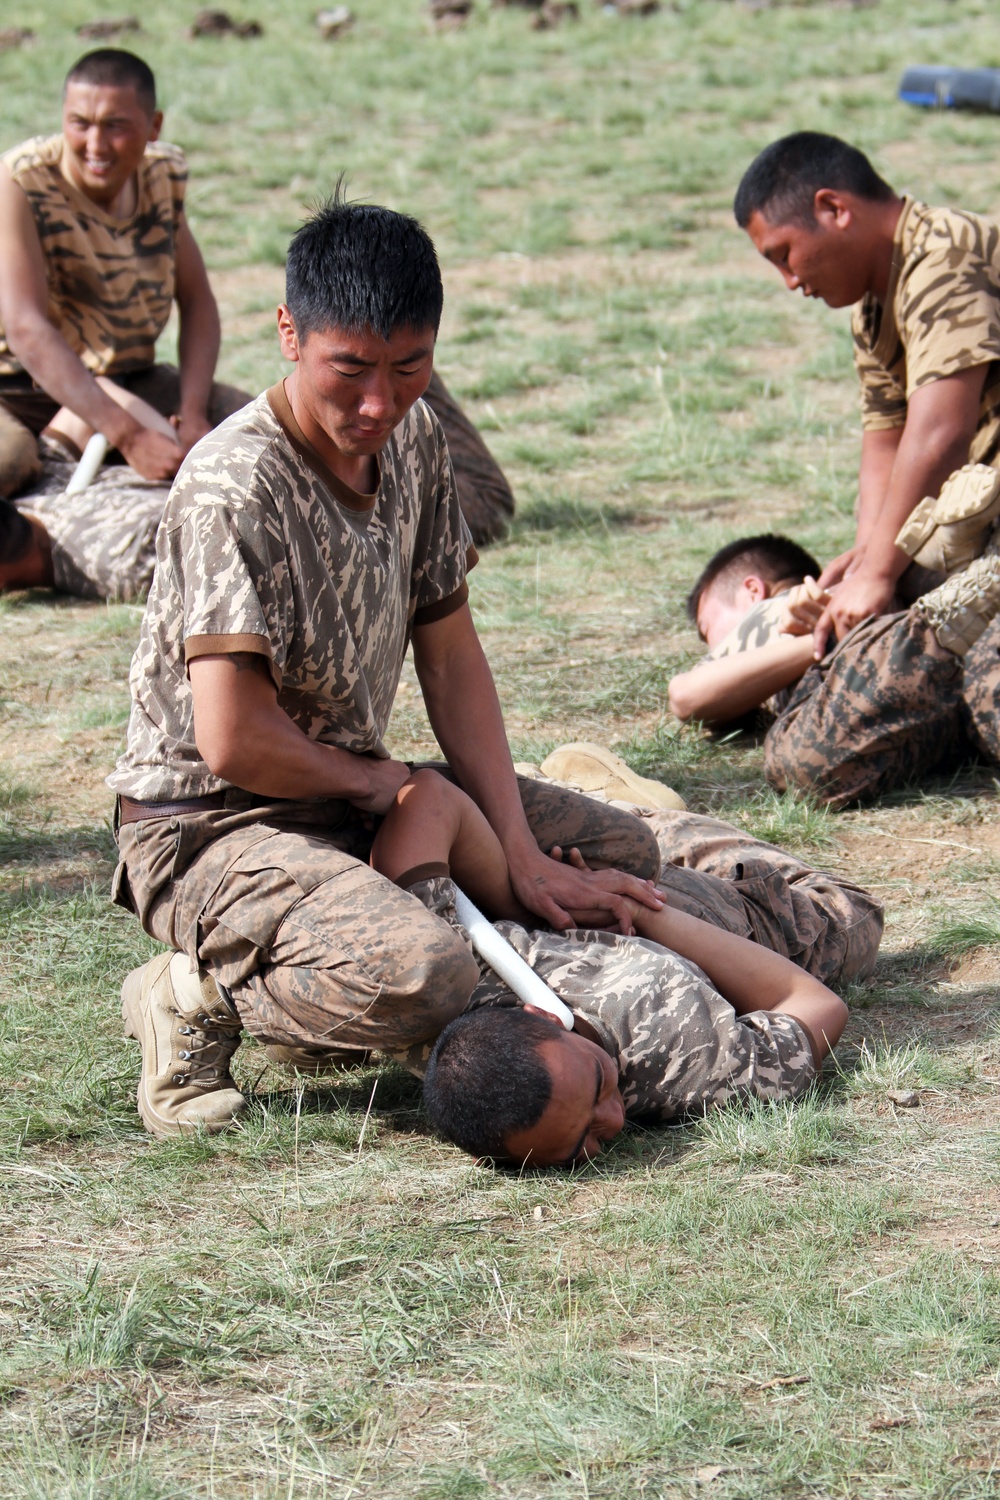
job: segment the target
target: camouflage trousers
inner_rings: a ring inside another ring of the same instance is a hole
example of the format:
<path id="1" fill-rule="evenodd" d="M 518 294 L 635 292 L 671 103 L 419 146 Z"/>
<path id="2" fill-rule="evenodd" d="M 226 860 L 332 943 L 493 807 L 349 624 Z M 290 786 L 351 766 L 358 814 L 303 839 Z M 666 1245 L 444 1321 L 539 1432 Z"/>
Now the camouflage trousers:
<path id="1" fill-rule="evenodd" d="M 903 613 L 872 618 L 859 624 L 825 659 L 808 670 L 793 691 L 787 707 L 768 731 L 764 747 L 766 780 L 779 791 L 803 788 L 835 808 L 873 798 L 977 750 L 1000 760 L 997 711 L 1000 706 L 1000 621 L 995 620 L 963 659 L 940 646 L 917 606 Z"/>
<path id="2" fill-rule="evenodd" d="M 485 544 L 505 535 L 514 512 L 514 498 L 507 480 L 475 427 L 449 392 L 440 376 L 435 372 L 424 397 L 444 429 L 454 470 L 461 508 L 476 544 Z"/>
<path id="3" fill-rule="evenodd" d="M 229 991 L 247 1029 L 263 1040 L 295 1046 L 401 1049 L 434 1037 L 466 1005 L 478 978 L 477 964 L 460 936 L 408 893 L 372 870 L 366 862 L 374 834 L 373 822 L 343 802 L 259 803 L 245 793 L 231 791 L 225 808 L 125 824 L 119 829 L 119 901 L 132 906 L 146 931 L 169 947 L 188 953 Z M 628 870 L 647 879 L 656 877 L 659 852 L 652 832 L 634 815 L 553 785 L 521 780 L 520 788 L 528 823 L 541 848 L 577 845 L 589 862 Z"/>
<path id="4" fill-rule="evenodd" d="M 658 884 L 677 908 L 736 935 L 746 937 L 791 960 L 826 984 L 842 983 L 870 976 L 874 969 L 883 929 L 883 906 L 874 896 L 843 876 L 816 870 L 775 846 L 751 837 L 723 821 L 688 812 L 661 810 L 641 814 L 656 838 L 662 863 Z"/>
<path id="5" fill-rule="evenodd" d="M 230 792 L 226 809 L 124 825 L 119 834 L 120 855 L 133 908 L 150 935 L 198 960 L 229 990 L 248 1030 L 263 1040 L 287 1045 L 402 1051 L 431 1039 L 466 1005 L 479 977 L 479 968 L 460 936 L 412 895 L 379 876 L 365 862 L 373 836 L 371 822 L 341 802 L 256 805 L 245 793 Z M 541 848 L 578 846 L 589 863 L 611 865 L 653 879 L 662 861 L 659 882 L 678 907 L 790 957 L 825 981 L 847 980 L 871 972 L 881 933 L 881 905 L 850 882 L 817 871 L 715 819 L 668 811 L 645 814 L 601 803 L 553 784 L 521 779 L 519 784 L 527 818 Z"/>
<path id="6" fill-rule="evenodd" d="M 60 404 L 33 383 L 28 374 L 0 377 L 0 497 L 16 496 L 42 473 L 42 463 L 35 440 L 58 412 Z M 170 365 L 158 364 L 144 369 L 112 377 L 115 383 L 146 402 L 167 418 L 180 408 L 180 381 L 178 369 Z M 227 385 L 214 383 L 211 390 L 208 413 L 211 424 L 215 426 L 252 399 L 247 393 Z"/>
<path id="7" fill-rule="evenodd" d="M 144 481 L 126 465 L 104 467 L 87 489 L 71 497 L 64 492 L 76 465 L 47 457 L 41 479 L 31 492 L 11 502 L 18 511 L 36 518 L 43 524 L 50 540 L 54 585 L 57 590 L 84 598 L 123 601 L 144 596 L 150 584 L 155 560 L 155 537 L 170 486 Z"/>

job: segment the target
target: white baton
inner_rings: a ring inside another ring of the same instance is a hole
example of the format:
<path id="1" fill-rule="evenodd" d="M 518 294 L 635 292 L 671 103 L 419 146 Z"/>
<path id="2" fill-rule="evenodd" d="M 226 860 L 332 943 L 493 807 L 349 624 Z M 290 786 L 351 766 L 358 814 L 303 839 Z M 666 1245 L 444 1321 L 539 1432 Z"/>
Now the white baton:
<path id="1" fill-rule="evenodd" d="M 104 460 L 109 445 L 107 439 L 100 433 L 94 433 L 88 441 L 65 491 L 66 495 L 75 495 L 87 489 L 93 481 Z"/>
<path id="2" fill-rule="evenodd" d="M 474 948 L 521 1000 L 555 1016 L 567 1030 L 573 1030 L 574 1020 L 572 1011 L 533 970 L 461 890 L 455 886 L 455 903 L 457 916 L 468 933 Z"/>

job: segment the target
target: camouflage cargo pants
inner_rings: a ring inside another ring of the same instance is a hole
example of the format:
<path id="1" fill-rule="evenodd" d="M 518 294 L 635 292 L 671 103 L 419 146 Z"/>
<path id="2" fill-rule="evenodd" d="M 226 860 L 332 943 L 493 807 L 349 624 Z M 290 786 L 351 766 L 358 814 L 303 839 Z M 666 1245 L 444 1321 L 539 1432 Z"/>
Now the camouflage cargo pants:
<path id="1" fill-rule="evenodd" d="M 1000 616 L 990 624 L 964 658 L 962 690 L 963 720 L 972 745 L 988 759 L 1000 763 Z"/>
<path id="2" fill-rule="evenodd" d="M 370 821 L 344 802 L 256 804 L 247 794 L 232 791 L 225 808 L 122 825 L 118 844 L 132 904 L 146 931 L 171 948 L 188 953 L 229 990 L 247 1029 L 263 1040 L 295 1046 L 402 1049 L 432 1037 L 465 1006 L 478 977 L 478 966 L 459 935 L 410 895 L 372 870 L 366 862 L 374 832 Z M 558 787 L 526 780 L 519 783 L 528 823 L 541 848 L 577 844 L 589 862 L 615 866 L 652 879 L 660 860 L 652 832 L 635 816 Z"/>
<path id="3" fill-rule="evenodd" d="M 866 977 L 873 972 L 883 929 L 883 906 L 874 896 L 844 877 L 814 869 L 779 848 L 756 839 L 719 820 L 686 812 L 664 810 L 642 814 L 657 839 L 662 861 L 659 883 L 673 905 L 722 929 L 750 939 L 796 963 L 823 982 L 833 984 Z"/>
<path id="4" fill-rule="evenodd" d="M 54 586 L 59 591 L 80 597 L 118 602 L 139 598 L 148 591 L 155 561 L 155 537 L 170 485 L 145 481 L 125 465 L 103 468 L 88 489 L 70 498 L 64 493 L 75 466 L 47 458 L 42 478 L 29 494 L 11 502 L 19 512 L 36 517 L 46 529 L 51 547 Z"/>
<path id="5" fill-rule="evenodd" d="M 764 768 L 768 782 L 780 792 L 797 787 L 811 792 L 835 808 L 870 798 L 926 773 L 968 749 L 963 695 L 966 681 L 973 681 L 988 653 L 980 648 L 987 637 L 996 642 L 995 624 L 963 661 L 938 644 L 929 625 L 912 609 L 904 613 L 873 618 L 861 623 L 821 662 L 810 668 L 796 686 L 788 705 L 766 735 Z"/>
<path id="6" fill-rule="evenodd" d="M 57 403 L 25 379 L 17 377 L 0 382 L 0 494 L 15 494 L 33 480 L 29 494 L 18 494 L 15 508 L 40 520 L 50 539 L 55 589 L 81 597 L 117 601 L 138 598 L 148 591 L 155 560 L 155 536 L 170 486 L 146 481 L 122 463 L 104 466 L 88 490 L 69 498 L 64 493 L 76 465 L 45 456 L 44 466 L 39 458 L 36 437 L 57 412 Z M 166 416 L 177 411 L 180 399 L 179 373 L 170 365 L 157 365 L 116 381 Z M 209 419 L 215 426 L 251 399 L 238 388 L 215 383 L 210 394 Z"/>

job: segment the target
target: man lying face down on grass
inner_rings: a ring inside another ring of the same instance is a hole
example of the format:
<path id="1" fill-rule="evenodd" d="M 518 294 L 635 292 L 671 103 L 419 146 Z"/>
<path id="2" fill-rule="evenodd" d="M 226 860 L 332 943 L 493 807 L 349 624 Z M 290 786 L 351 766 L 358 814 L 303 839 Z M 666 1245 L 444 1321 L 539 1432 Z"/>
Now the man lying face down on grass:
<path id="1" fill-rule="evenodd" d="M 668 688 L 670 707 L 678 718 L 722 726 L 762 706 L 777 715 L 788 701 L 788 691 L 813 664 L 812 628 L 830 597 L 815 584 L 821 565 L 797 543 L 779 534 L 768 533 L 736 539 L 713 554 L 692 587 L 687 600 L 687 614 L 710 650 L 706 658 L 694 667 L 673 677 Z"/>
<path id="2" fill-rule="evenodd" d="M 415 1071 L 425 1071 L 425 1100 L 432 1123 L 448 1138 L 471 1153 L 535 1166 L 570 1165 L 596 1155 L 630 1117 L 667 1121 L 739 1098 L 794 1099 L 807 1089 L 846 1023 L 847 1007 L 828 987 L 788 959 L 669 905 L 656 912 L 631 902 L 634 936 L 601 930 L 529 931 L 519 923 L 533 920 L 513 895 L 499 841 L 471 799 L 432 771 L 422 770 L 401 788 L 373 843 L 372 865 L 456 926 L 453 880 L 499 923 L 501 933 L 575 1013 L 572 1032 L 531 1006 L 522 1007 L 501 979 L 485 968 L 464 1013 L 447 1026 L 432 1048 L 397 1055 Z M 600 912 L 573 913 L 581 923 L 601 920 Z"/>

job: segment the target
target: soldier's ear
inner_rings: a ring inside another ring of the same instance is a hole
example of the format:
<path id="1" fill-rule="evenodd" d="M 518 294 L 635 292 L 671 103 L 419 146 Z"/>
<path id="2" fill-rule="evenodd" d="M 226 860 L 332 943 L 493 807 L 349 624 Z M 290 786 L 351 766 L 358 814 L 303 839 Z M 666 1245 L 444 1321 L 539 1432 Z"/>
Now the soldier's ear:
<path id="1" fill-rule="evenodd" d="M 277 310 L 277 324 L 281 351 L 284 357 L 292 362 L 298 362 L 300 355 L 300 339 L 293 318 L 287 306 L 281 303 Z"/>
<path id="2" fill-rule="evenodd" d="M 559 1031 L 564 1030 L 561 1022 L 549 1012 L 527 1002 L 523 1007 L 524 1011 L 540 1018 L 551 1024 Z"/>
<path id="3" fill-rule="evenodd" d="M 758 575 L 747 575 L 742 581 L 742 587 L 751 597 L 755 603 L 770 597 L 770 587 L 766 580 Z"/>
<path id="4" fill-rule="evenodd" d="M 829 230 L 835 229 L 842 230 L 849 228 L 853 221 L 852 206 L 848 196 L 834 189 L 822 188 L 815 193 L 813 203 L 814 217 L 819 228 Z"/>

